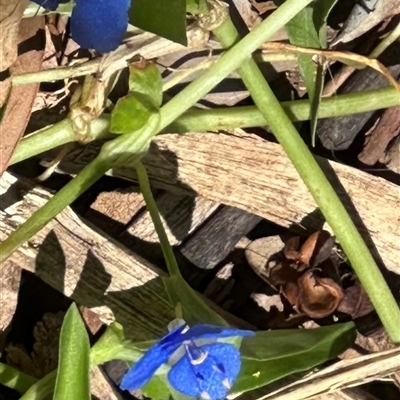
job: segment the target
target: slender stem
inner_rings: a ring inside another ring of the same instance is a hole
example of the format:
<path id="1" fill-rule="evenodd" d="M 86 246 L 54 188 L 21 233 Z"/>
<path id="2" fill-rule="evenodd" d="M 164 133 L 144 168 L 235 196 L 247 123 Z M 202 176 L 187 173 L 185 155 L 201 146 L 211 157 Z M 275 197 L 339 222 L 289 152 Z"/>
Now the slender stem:
<path id="1" fill-rule="evenodd" d="M 165 230 L 155 201 L 152 193 L 146 169 L 141 162 L 137 162 L 136 167 L 140 189 L 143 196 L 154 226 L 157 233 L 170 276 L 181 276 L 179 269 L 173 250 L 170 244 Z"/>
<path id="2" fill-rule="evenodd" d="M 368 56 L 370 58 L 378 58 L 386 49 L 388 47 L 397 40 L 400 36 L 400 21 L 395 28 L 378 44 Z"/>
<path id="3" fill-rule="evenodd" d="M 163 131 L 180 133 L 224 130 L 238 128 L 263 127 L 269 124 L 256 106 L 241 106 L 239 107 L 220 108 L 211 110 L 193 109 L 186 112 Z M 381 89 L 341 95 L 330 98 L 322 99 L 319 110 L 319 118 L 336 117 L 400 105 L 400 94 L 393 86 Z M 69 120 L 64 120 L 49 127 L 32 133 L 21 140 L 11 160 L 11 165 L 29 158 L 59 146 L 77 140 Z M 309 116 L 309 100 L 297 100 L 280 103 L 288 116 L 293 122 L 308 120 Z M 109 114 L 105 114 L 91 123 L 91 136 L 96 140 L 113 136 L 108 133 L 109 119 Z"/>
<path id="4" fill-rule="evenodd" d="M 301 138 L 271 89 L 254 60 L 250 59 L 244 62 L 238 70 L 239 74 L 249 91 L 255 103 L 267 121 L 272 131 L 286 152 L 338 239 L 377 312 L 392 341 L 400 344 L 400 310 L 386 282 L 361 236 L 342 203 L 308 148 Z M 229 19 L 213 31 L 224 47 L 230 47 L 240 39 L 239 35 L 231 20 Z"/>

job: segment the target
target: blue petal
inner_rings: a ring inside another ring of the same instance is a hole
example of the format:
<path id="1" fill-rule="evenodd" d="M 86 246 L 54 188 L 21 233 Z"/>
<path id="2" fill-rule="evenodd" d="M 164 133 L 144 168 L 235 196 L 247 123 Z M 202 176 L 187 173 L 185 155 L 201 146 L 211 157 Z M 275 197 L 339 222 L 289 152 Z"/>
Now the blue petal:
<path id="1" fill-rule="evenodd" d="M 192 356 L 198 355 L 189 350 L 171 369 L 168 374 L 168 380 L 173 387 L 180 392 L 188 396 L 201 398 L 211 400 L 219 400 L 225 398 L 237 377 L 240 371 L 241 364 L 240 353 L 236 347 L 230 344 L 224 343 L 215 343 L 202 346 L 197 349 L 208 353 L 202 362 L 199 362 L 200 358 Z"/>
<path id="2" fill-rule="evenodd" d="M 53 10 L 52 11 L 56 10 L 60 2 L 60 0 L 31 0 L 35 3 L 49 10 Z"/>
<path id="3" fill-rule="evenodd" d="M 130 0 L 76 0 L 76 4 L 72 11 L 71 20 L 71 27 L 72 37 L 81 47 L 86 48 L 94 49 L 101 52 L 108 52 L 117 48 L 121 43 L 128 24 L 128 11 L 130 7 Z"/>
<path id="4" fill-rule="evenodd" d="M 185 333 L 183 334 L 184 340 L 207 339 L 214 339 L 230 337 L 241 336 L 253 336 L 256 334 L 252 331 L 242 330 L 233 328 L 229 328 L 216 326 L 204 324 L 200 325 L 196 325 L 191 328 Z"/>
<path id="5" fill-rule="evenodd" d="M 185 328 L 185 325 L 179 327 L 165 336 L 148 350 L 143 357 L 139 359 L 125 375 L 122 380 L 120 386 L 122 390 L 132 390 L 140 388 L 146 384 L 161 365 L 167 362 L 169 358 L 179 347 L 182 343 L 182 332 Z"/>

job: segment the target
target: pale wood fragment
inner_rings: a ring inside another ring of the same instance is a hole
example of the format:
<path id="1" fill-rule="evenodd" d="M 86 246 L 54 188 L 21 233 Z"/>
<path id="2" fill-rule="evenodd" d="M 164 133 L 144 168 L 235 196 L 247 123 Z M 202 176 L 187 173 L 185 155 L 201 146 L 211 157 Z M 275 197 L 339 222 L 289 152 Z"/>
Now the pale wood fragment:
<path id="1" fill-rule="evenodd" d="M 10 260 L 7 260 L 0 270 L 0 332 L 4 331 L 9 325 L 12 319 L 16 309 L 18 300 L 19 287 L 21 275 L 21 268 Z"/>
<path id="2" fill-rule="evenodd" d="M 171 245 L 175 246 L 180 244 L 184 238 L 194 231 L 207 218 L 216 210 L 219 205 L 218 203 L 198 197 L 184 195 L 175 195 L 167 192 L 159 196 L 156 200 L 159 211 Z M 127 233 L 140 239 L 152 243 L 158 243 L 158 237 L 148 211 L 144 210 L 133 222 L 131 226 L 127 229 Z"/>

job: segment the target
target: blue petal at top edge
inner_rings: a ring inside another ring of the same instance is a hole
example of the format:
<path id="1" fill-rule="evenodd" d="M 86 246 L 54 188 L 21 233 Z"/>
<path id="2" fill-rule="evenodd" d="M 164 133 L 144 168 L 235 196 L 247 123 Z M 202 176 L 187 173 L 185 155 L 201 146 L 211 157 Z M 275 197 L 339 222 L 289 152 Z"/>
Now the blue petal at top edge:
<path id="1" fill-rule="evenodd" d="M 72 37 L 82 48 L 94 49 L 101 52 L 108 52 L 117 48 L 121 43 L 128 24 L 128 11 L 130 7 L 130 0 L 76 0 L 76 4 L 72 11 L 71 20 L 71 29 Z"/>

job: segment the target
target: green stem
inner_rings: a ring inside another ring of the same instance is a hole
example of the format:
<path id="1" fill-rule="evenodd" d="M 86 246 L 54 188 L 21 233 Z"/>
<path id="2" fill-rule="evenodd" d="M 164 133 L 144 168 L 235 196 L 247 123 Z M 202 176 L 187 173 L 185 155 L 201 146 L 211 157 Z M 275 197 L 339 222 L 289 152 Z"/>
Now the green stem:
<path id="1" fill-rule="evenodd" d="M 211 110 L 193 109 L 186 112 L 163 131 L 180 133 L 225 130 L 238 128 L 257 127 L 265 127 L 268 123 L 256 106 L 240 106 L 238 107 L 220 108 Z M 400 105 L 400 94 L 393 86 L 381 89 L 341 95 L 321 100 L 319 111 L 319 118 L 337 117 Z M 70 121 L 66 119 L 47 128 L 35 132 L 23 138 L 20 142 L 11 160 L 11 165 L 19 162 L 64 144 L 72 142 L 77 140 Z M 309 119 L 309 100 L 297 100 L 280 103 L 292 122 L 304 121 Z M 111 137 L 108 131 L 110 116 L 104 113 L 101 117 L 91 123 L 91 136 L 96 139 Z"/>
<path id="2" fill-rule="evenodd" d="M 39 380 L 22 372 L 21 372 L 10 366 L 2 363 L 0 363 L 0 383 L 17 391 L 21 394 L 25 393 L 30 387 Z"/>
<path id="3" fill-rule="evenodd" d="M 226 77 L 230 73 L 237 69 L 241 64 L 251 57 L 251 55 L 257 48 L 294 17 L 301 10 L 314 0 L 287 0 L 267 18 L 257 26 L 245 37 L 238 43 L 227 51 L 202 75 L 190 84 L 172 99 L 160 110 L 161 114 L 161 131 L 169 125 L 210 91 Z"/>
<path id="4" fill-rule="evenodd" d="M 57 193 L 42 207 L 38 210 L 22 225 L 9 235 L 7 239 L 0 244 L 0 263 L 6 260 L 10 255 L 14 251 L 23 243 L 27 241 L 47 224 L 51 220 L 57 216 L 60 212 L 74 201 L 80 195 L 85 191 L 111 168 L 111 164 L 107 162 L 102 158 L 98 157 L 84 168 L 77 176 Z"/>
<path id="5" fill-rule="evenodd" d="M 147 151 L 150 142 L 154 134 L 155 130 L 159 125 L 159 115 L 153 122 L 150 121 L 144 130 L 138 131 L 131 135 L 122 135 L 111 141 L 106 143 L 102 148 L 99 155 L 89 164 L 70 182 L 57 193 L 42 207 L 38 210 L 22 225 L 12 232 L 6 240 L 0 244 L 0 263 L 6 260 L 10 255 L 14 251 L 23 243 L 27 241 L 40 230 L 52 219 L 75 200 L 110 169 L 114 166 L 127 161 L 134 163 L 140 159 Z"/>
<path id="6" fill-rule="evenodd" d="M 143 196 L 157 234 L 159 238 L 160 244 L 167 266 L 170 276 L 181 276 L 179 269 L 173 250 L 170 244 L 165 230 L 155 201 L 152 193 L 146 169 L 140 161 L 135 165 L 137 173 L 140 189 Z"/>
<path id="7" fill-rule="evenodd" d="M 249 59 L 242 64 L 238 71 L 258 108 L 268 122 L 270 128 L 282 146 L 304 182 L 339 241 L 358 277 L 368 295 L 391 339 L 395 343 L 400 343 L 400 310 L 386 282 L 361 236 L 342 203 L 308 148 L 301 138 L 271 89 L 254 60 Z M 216 28 L 213 32 L 224 47 L 230 47 L 240 39 L 239 35 L 231 20 L 227 19 L 220 27 Z"/>
<path id="8" fill-rule="evenodd" d="M 12 157 L 10 165 L 17 163 L 67 143 L 79 141 L 79 139 L 72 127 L 71 119 L 67 118 L 48 127 L 47 127 L 34 132 L 22 139 Z M 105 115 L 91 122 L 91 136 L 93 140 L 110 137 L 109 130 L 109 116 L 105 114 Z"/>

